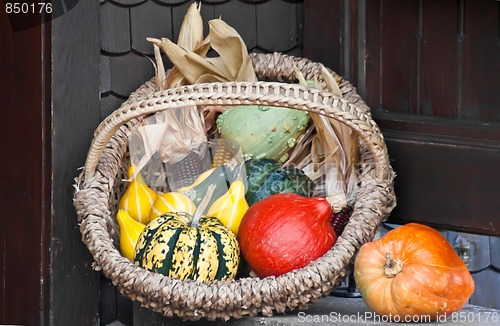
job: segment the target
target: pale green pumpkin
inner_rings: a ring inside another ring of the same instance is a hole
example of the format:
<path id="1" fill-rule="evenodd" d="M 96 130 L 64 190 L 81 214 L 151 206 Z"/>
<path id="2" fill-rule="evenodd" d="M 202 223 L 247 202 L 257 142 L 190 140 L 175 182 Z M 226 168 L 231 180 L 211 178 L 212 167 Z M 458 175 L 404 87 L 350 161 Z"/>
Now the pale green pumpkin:
<path id="1" fill-rule="evenodd" d="M 237 143 L 240 147 L 246 159 L 257 158 L 269 158 L 281 162 L 288 160 L 288 153 L 296 144 L 299 137 L 305 130 L 309 122 L 309 116 L 306 111 L 286 108 L 266 106 L 236 106 L 227 110 L 217 118 L 217 124 L 222 138 L 231 142 Z"/>

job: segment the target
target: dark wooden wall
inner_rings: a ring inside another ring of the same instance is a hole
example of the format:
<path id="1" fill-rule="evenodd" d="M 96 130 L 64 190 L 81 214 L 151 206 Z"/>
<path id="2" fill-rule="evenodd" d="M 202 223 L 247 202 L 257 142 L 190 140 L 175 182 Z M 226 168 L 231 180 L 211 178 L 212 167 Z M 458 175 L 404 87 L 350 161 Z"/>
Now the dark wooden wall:
<path id="1" fill-rule="evenodd" d="M 483 234 L 500 235 L 498 188 L 500 177 L 497 167 L 500 162 L 500 48 L 499 20 L 500 2 L 490 0 L 453 0 L 441 1 L 421 0 L 323 1 L 305 1 L 305 56 L 321 61 L 353 82 L 370 107 L 386 138 L 392 163 L 398 175 L 395 186 L 398 197 L 398 205 L 391 216 L 392 221 L 418 221 L 435 226 Z M 325 30 L 322 36 L 317 30 Z"/>
<path id="2" fill-rule="evenodd" d="M 465 260 L 476 282 L 476 289 L 470 303 L 492 307 L 500 307 L 500 293 L 492 290 L 500 287 L 499 269 L 500 265 L 499 237 L 500 231 L 499 171 L 500 157 L 500 2 L 489 0 L 445 0 L 441 1 L 421 0 L 402 1 L 390 0 L 305 0 L 304 55 L 314 60 L 321 61 L 354 83 L 369 106 L 386 139 L 392 166 L 397 173 L 395 187 L 398 203 L 390 218 L 390 222 L 401 223 L 416 221 L 439 228 Z"/>
<path id="3" fill-rule="evenodd" d="M 92 257 L 82 241 L 72 200 L 74 180 L 84 163 L 95 129 L 100 121 L 100 70 L 99 66 L 100 36 L 99 3 L 95 1 L 80 1 L 72 9 L 52 21 L 52 72 L 51 76 L 52 90 L 52 144 L 53 148 L 52 163 L 52 200 L 51 279 L 51 325 L 95 325 L 99 323 L 99 274 L 91 269 Z M 71 1 L 66 1 L 67 10 Z"/>

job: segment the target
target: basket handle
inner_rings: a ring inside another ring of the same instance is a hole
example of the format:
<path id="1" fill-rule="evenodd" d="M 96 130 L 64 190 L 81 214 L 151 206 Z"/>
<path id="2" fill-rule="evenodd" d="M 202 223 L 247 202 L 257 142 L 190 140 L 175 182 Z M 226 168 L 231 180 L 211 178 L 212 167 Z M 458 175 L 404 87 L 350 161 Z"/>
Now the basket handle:
<path id="1" fill-rule="evenodd" d="M 102 153 L 112 137 L 121 126 L 132 119 L 151 114 L 172 108 L 197 105 L 263 105 L 283 107 L 309 111 L 325 115 L 347 125 L 358 133 L 361 139 L 366 143 L 374 158 L 376 177 L 381 180 L 385 180 L 390 173 L 390 168 L 387 151 L 384 140 L 379 128 L 370 115 L 352 103 L 331 93 L 317 89 L 294 84 L 261 81 L 259 82 L 236 82 L 212 83 L 189 85 L 153 93 L 124 102 L 121 106 L 104 120 L 96 129 L 86 160 L 84 168 L 84 180 L 90 180 L 94 175 Z"/>

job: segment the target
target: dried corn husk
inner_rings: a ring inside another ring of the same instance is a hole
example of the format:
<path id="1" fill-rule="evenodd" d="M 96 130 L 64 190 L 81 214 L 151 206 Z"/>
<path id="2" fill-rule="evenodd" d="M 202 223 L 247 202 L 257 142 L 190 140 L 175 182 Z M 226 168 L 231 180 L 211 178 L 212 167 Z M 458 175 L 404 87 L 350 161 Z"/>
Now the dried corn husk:
<path id="1" fill-rule="evenodd" d="M 224 76 L 228 81 L 242 81 L 255 82 L 257 79 L 248 55 L 248 51 L 244 42 L 236 30 L 220 19 L 214 19 L 209 21 L 210 31 L 210 43 L 212 47 L 220 56 L 220 58 L 227 70 Z"/>
<path id="2" fill-rule="evenodd" d="M 210 156 L 207 154 L 208 146 L 203 119 L 198 109 L 194 107 L 188 107 L 176 108 L 163 111 L 157 113 L 153 116 L 143 121 L 142 125 L 137 127 L 135 131 L 131 134 L 129 142 L 131 159 L 136 166 L 136 174 L 140 171 L 153 160 L 160 160 L 160 164 L 155 164 L 158 166 L 168 162 L 169 166 L 173 166 L 193 154 L 201 160 L 207 159 Z M 153 184 L 150 180 L 149 184 Z"/>
<path id="3" fill-rule="evenodd" d="M 147 38 L 155 47 L 161 49 L 167 56 L 174 66 L 166 78 L 166 83 L 162 83 L 163 77 L 159 76 L 161 68 L 161 57 L 155 56 L 157 62 L 156 75 L 157 83 L 161 83 L 161 87 L 168 88 L 188 84 L 211 82 L 244 81 L 257 81 L 248 53 L 245 43 L 236 31 L 221 19 L 213 19 L 208 22 L 210 28 L 209 35 L 203 40 L 203 24 L 199 11 L 200 7 L 193 4 L 189 9 L 182 24 L 180 36 L 177 44 L 166 38 L 159 39 L 153 38 Z M 206 55 L 211 46 L 220 56 L 207 59 Z"/>
<path id="4" fill-rule="evenodd" d="M 336 196 L 338 200 L 346 204 L 353 204 L 358 177 L 358 136 L 352 129 L 338 121 L 316 113 L 310 113 L 316 133 L 310 141 L 310 156 L 306 157 L 313 163 L 301 168 L 313 181 L 324 177 L 324 194 L 327 196 Z M 338 84 L 334 76 L 332 76 L 326 68 L 322 66 L 321 73 L 327 90 L 341 97 L 342 95 Z M 295 68 L 296 75 L 300 84 L 308 85 L 305 79 L 297 68 Z M 316 79 L 315 83 L 317 88 L 322 88 L 319 82 Z"/>
<path id="5" fill-rule="evenodd" d="M 182 48 L 193 52 L 199 56 L 204 57 L 207 53 L 209 51 L 210 45 L 208 37 L 204 39 L 203 36 L 203 22 L 200 12 L 201 4 L 192 3 L 190 6 L 183 20 L 178 37 L 177 45 Z M 176 64 L 169 72 L 167 77 L 161 57 L 160 49 L 166 46 L 162 43 L 167 42 L 167 39 L 163 39 L 147 38 L 147 40 L 153 43 L 156 63 L 155 68 L 155 79 L 157 90 L 162 90 L 189 84 L 189 82 L 179 70 Z"/>

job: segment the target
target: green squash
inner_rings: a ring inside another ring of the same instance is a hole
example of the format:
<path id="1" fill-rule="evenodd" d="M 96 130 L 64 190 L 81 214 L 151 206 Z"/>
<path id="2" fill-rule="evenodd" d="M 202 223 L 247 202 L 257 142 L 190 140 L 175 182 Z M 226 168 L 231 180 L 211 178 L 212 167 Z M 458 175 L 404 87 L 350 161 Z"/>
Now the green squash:
<path id="1" fill-rule="evenodd" d="M 288 151 L 295 146 L 299 137 L 305 130 L 310 120 L 309 114 L 306 111 L 286 108 L 265 106 L 236 106 L 227 110 L 217 118 L 217 125 L 222 138 L 239 145 L 244 155 L 245 159 L 256 158 L 270 158 L 284 163 L 288 158 Z"/>
<path id="2" fill-rule="evenodd" d="M 302 170 L 289 166 L 283 167 L 281 163 L 271 159 L 263 158 L 265 159 L 251 159 L 246 161 L 245 165 L 247 173 L 248 189 L 245 197 L 249 205 L 251 205 L 261 200 L 274 194 L 283 193 L 294 193 L 306 197 L 312 196 L 313 192 L 313 182 L 306 176 Z"/>
<path id="3" fill-rule="evenodd" d="M 199 220 L 182 211 L 175 213 L 167 213 L 150 222 L 140 235 L 135 248 L 135 263 L 148 270 L 183 280 L 197 280 L 203 282 L 207 282 L 215 280 L 225 280 L 234 278 L 238 270 L 240 251 L 236 236 L 228 229 L 221 224 L 220 220 L 214 217 L 200 217 Z"/>

